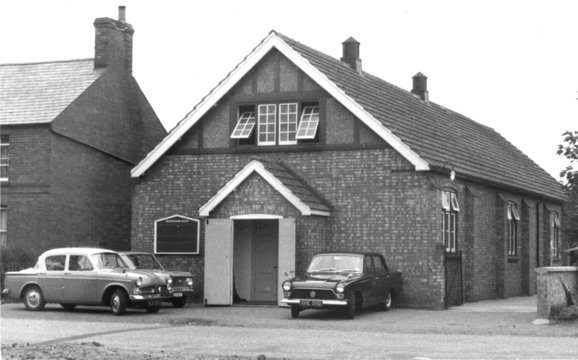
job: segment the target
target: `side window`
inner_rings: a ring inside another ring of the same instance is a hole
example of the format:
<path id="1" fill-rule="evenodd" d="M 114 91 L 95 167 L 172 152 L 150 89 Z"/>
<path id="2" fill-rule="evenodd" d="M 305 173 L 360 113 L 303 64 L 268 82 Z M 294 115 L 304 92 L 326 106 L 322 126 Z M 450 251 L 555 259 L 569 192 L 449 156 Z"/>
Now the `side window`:
<path id="1" fill-rule="evenodd" d="M 65 267 L 66 255 L 53 255 L 55 256 L 50 256 L 45 259 L 45 264 L 47 272 L 48 271 L 64 271 Z"/>
<path id="2" fill-rule="evenodd" d="M 374 256 L 373 259 L 374 266 L 376 274 L 377 273 L 382 273 L 387 272 L 387 269 L 384 263 L 382 258 L 379 256 Z"/>
<path id="3" fill-rule="evenodd" d="M 69 261 L 69 270 L 72 271 L 88 271 L 93 270 L 93 268 L 89 260 L 86 256 L 80 255 L 71 255 Z"/>
<path id="4" fill-rule="evenodd" d="M 373 264 L 372 258 L 370 256 L 366 256 L 364 260 L 364 273 L 368 274 L 372 274 L 374 273 Z"/>

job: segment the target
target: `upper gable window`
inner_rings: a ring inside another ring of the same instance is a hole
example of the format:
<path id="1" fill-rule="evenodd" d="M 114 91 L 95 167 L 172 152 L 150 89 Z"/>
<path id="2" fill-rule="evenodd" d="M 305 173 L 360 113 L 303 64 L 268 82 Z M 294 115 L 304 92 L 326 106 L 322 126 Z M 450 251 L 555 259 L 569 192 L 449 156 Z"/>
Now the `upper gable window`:
<path id="1" fill-rule="evenodd" d="M 237 121 L 230 138 L 239 140 L 238 145 L 254 145 L 263 146 L 286 145 L 295 145 L 301 142 L 309 143 L 318 141 L 319 113 L 319 107 L 318 103 L 302 103 L 294 102 L 292 103 L 265 104 L 245 105 L 239 106 Z"/>

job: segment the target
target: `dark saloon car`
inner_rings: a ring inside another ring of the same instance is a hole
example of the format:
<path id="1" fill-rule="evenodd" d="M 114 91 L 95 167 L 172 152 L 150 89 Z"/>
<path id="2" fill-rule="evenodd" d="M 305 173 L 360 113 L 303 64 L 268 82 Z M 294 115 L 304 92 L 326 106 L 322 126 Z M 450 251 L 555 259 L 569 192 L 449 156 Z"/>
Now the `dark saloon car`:
<path id="1" fill-rule="evenodd" d="M 169 291 L 173 297 L 164 301 L 170 301 L 175 307 L 179 308 L 185 306 L 187 302 L 187 298 L 192 296 L 193 292 L 193 277 L 190 272 L 178 271 L 170 271 L 165 269 L 153 254 L 145 252 L 120 252 L 121 258 L 126 262 L 130 269 L 145 270 L 153 272 L 156 275 L 163 278 L 167 281 Z"/>
<path id="2" fill-rule="evenodd" d="M 392 304 L 392 297 L 401 291 L 401 273 L 389 271 L 383 256 L 376 253 L 323 253 L 315 256 L 311 261 L 304 276 L 291 279 L 284 282 L 282 286 L 284 296 L 282 302 L 291 306 L 291 317 L 296 318 L 303 309 L 322 309 L 339 308 L 344 310 L 346 317 L 350 319 L 354 318 L 355 312 L 362 307 L 377 306 L 384 310 L 389 310 Z"/>

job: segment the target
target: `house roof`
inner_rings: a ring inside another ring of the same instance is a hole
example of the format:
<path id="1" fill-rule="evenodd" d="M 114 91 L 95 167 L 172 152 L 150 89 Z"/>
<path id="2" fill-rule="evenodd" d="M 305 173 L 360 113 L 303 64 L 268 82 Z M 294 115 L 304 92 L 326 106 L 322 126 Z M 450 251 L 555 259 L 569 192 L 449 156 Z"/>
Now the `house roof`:
<path id="1" fill-rule="evenodd" d="M 194 108 L 131 172 L 133 178 L 142 175 L 149 168 L 261 59 L 273 48 L 277 49 L 390 145 L 415 167 L 416 171 L 435 170 L 449 173 L 452 169 L 461 177 L 494 184 L 558 200 L 565 198 L 561 185 L 544 170 L 494 130 L 448 109 L 429 101 L 424 101 L 410 92 L 388 83 L 366 72 L 360 74 L 345 63 L 311 48 L 285 36 L 273 31 Z"/>
<path id="2" fill-rule="evenodd" d="M 104 69 L 94 69 L 94 59 L 81 59 L 75 60 L 20 64 L 0 64 L 0 97 L 2 101 L 0 108 L 0 124 L 5 125 L 50 123 L 103 73 Z"/>
<path id="3" fill-rule="evenodd" d="M 307 184 L 282 163 L 264 160 L 252 160 L 245 166 L 230 180 L 206 203 L 199 208 L 199 216 L 207 216 L 241 184 L 252 174 L 255 173 L 259 175 L 265 180 L 287 200 L 300 211 L 302 215 L 315 215 L 328 216 L 330 213 L 330 208 L 321 198 L 317 196 Z"/>

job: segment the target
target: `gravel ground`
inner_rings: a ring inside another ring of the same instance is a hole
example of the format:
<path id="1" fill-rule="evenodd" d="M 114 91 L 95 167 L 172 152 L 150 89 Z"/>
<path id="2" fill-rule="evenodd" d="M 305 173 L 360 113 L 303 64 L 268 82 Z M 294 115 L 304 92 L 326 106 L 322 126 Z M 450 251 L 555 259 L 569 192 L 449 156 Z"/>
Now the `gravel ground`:
<path id="1" fill-rule="evenodd" d="M 227 357 L 199 355 L 184 355 L 178 352 L 162 351 L 157 351 L 137 352 L 133 350 L 109 349 L 102 345 L 96 342 L 86 342 L 88 343 L 71 344 L 43 345 L 21 344 L 2 345 L 2 359 L 44 360 L 62 359 L 63 360 L 106 360 L 112 359 L 135 360 L 226 360 L 282 360 L 280 359 L 268 358 L 264 355 L 260 355 L 256 357 L 226 356 Z"/>

